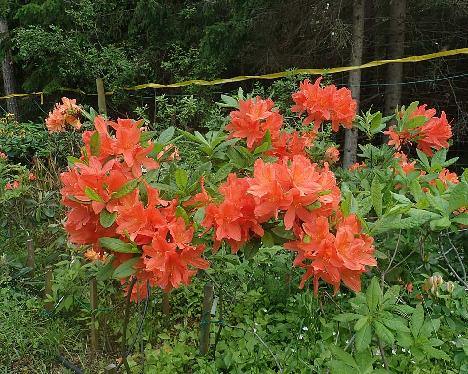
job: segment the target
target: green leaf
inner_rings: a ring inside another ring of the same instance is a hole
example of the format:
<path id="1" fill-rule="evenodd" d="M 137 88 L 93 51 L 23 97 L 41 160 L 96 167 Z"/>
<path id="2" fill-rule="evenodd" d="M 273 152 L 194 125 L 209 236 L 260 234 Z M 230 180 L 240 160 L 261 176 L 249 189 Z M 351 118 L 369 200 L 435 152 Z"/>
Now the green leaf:
<path id="1" fill-rule="evenodd" d="M 175 129 L 172 125 L 171 127 L 170 127 L 166 129 L 162 132 L 161 133 L 158 138 L 157 143 L 164 144 L 165 144 L 169 143 L 172 139 L 174 135 Z"/>
<path id="2" fill-rule="evenodd" d="M 69 166 L 73 166 L 76 162 L 83 162 L 80 159 L 72 156 L 68 156 L 67 159 L 67 161 Z"/>
<path id="3" fill-rule="evenodd" d="M 397 341 L 399 345 L 403 347 L 408 348 L 414 345 L 414 343 L 413 339 L 409 333 L 403 332 L 398 332 L 397 335 Z"/>
<path id="4" fill-rule="evenodd" d="M 423 125 L 427 122 L 428 119 L 424 116 L 420 115 L 421 116 L 416 116 L 406 122 L 404 128 L 407 129 L 413 129 L 417 127 L 419 127 Z"/>
<path id="5" fill-rule="evenodd" d="M 355 345 L 356 351 L 360 352 L 368 348 L 371 342 L 372 336 L 372 329 L 370 324 L 366 323 L 361 329 L 356 332 Z"/>
<path id="6" fill-rule="evenodd" d="M 444 216 L 444 217 L 434 220 L 433 219 L 430 223 L 430 226 L 431 230 L 435 231 L 439 231 L 447 228 L 450 227 L 451 223 L 451 222 L 448 216 Z"/>
<path id="7" fill-rule="evenodd" d="M 178 168 L 175 172 L 175 179 L 177 187 L 181 190 L 185 190 L 186 186 L 187 188 L 188 180 L 188 176 L 187 172 L 183 169 Z"/>
<path id="8" fill-rule="evenodd" d="M 342 349 L 341 348 L 334 345 L 330 345 L 329 347 L 332 353 L 337 359 L 354 368 L 358 368 L 357 364 L 352 355 L 346 352 Z"/>
<path id="9" fill-rule="evenodd" d="M 424 352 L 425 353 L 430 357 L 432 358 L 441 359 L 448 361 L 450 360 L 450 357 L 443 351 L 430 346 L 423 346 L 422 348 Z"/>
<path id="10" fill-rule="evenodd" d="M 354 326 L 354 330 L 357 331 L 361 330 L 365 325 L 369 323 L 369 316 L 361 316 L 355 324 Z"/>
<path id="11" fill-rule="evenodd" d="M 289 230 L 284 229 L 283 227 L 278 226 L 273 228 L 272 227 L 271 231 L 274 235 L 278 236 L 278 237 L 283 239 L 294 240 L 295 237 L 293 233 Z"/>
<path id="12" fill-rule="evenodd" d="M 366 291 L 366 301 L 369 309 L 371 313 L 376 311 L 378 306 L 382 301 L 383 294 L 378 281 L 376 277 L 375 276 L 372 280 L 370 285 Z"/>
<path id="13" fill-rule="evenodd" d="M 205 208 L 203 207 L 201 208 L 199 208 L 195 213 L 193 217 L 194 222 L 200 225 L 204 219 L 205 215 Z"/>
<path id="14" fill-rule="evenodd" d="M 416 149 L 416 151 L 420 160 L 422 164 L 427 170 L 430 169 L 430 164 L 428 159 L 425 153 L 421 151 L 418 149 Z"/>
<path id="15" fill-rule="evenodd" d="M 399 317 L 393 316 L 389 318 L 384 318 L 382 321 L 387 327 L 394 331 L 403 332 L 410 332 L 409 328 L 408 328 L 404 319 Z"/>
<path id="16" fill-rule="evenodd" d="M 139 249 L 138 248 L 135 244 L 127 242 L 123 242 L 122 240 L 115 238 L 107 237 L 103 237 L 99 239 L 99 242 L 102 247 L 115 252 L 124 253 L 139 253 Z"/>
<path id="17" fill-rule="evenodd" d="M 333 319 L 340 322 L 348 322 L 356 320 L 361 318 L 362 317 L 360 314 L 350 313 L 343 313 L 333 317 Z"/>
<path id="18" fill-rule="evenodd" d="M 140 137 L 140 144 L 144 144 L 148 141 L 152 139 L 156 134 L 156 132 L 154 131 L 142 131 Z"/>
<path id="19" fill-rule="evenodd" d="M 96 156 L 99 154 L 101 145 L 100 135 L 96 130 L 92 135 L 90 139 L 90 145 L 91 155 Z"/>
<path id="20" fill-rule="evenodd" d="M 327 365 L 329 366 L 331 370 L 331 374 L 354 374 L 356 373 L 356 369 L 349 366 L 344 363 L 344 362 L 336 360 L 331 360 Z"/>
<path id="21" fill-rule="evenodd" d="M 266 231 L 265 231 L 263 236 L 261 239 L 263 248 L 270 248 L 274 246 L 274 240 L 273 236 L 270 232 Z"/>
<path id="22" fill-rule="evenodd" d="M 382 188 L 381 184 L 378 182 L 378 178 L 374 177 L 372 181 L 371 188 L 371 196 L 372 204 L 374 208 L 375 211 L 379 217 L 382 215 L 382 191 L 381 193 Z"/>
<path id="23" fill-rule="evenodd" d="M 104 201 L 100 195 L 92 189 L 91 188 L 87 186 L 84 191 L 87 197 L 93 201 L 104 203 Z"/>
<path id="24" fill-rule="evenodd" d="M 468 213 L 465 212 L 451 219 L 452 221 L 453 222 L 458 223 L 464 225 L 468 225 Z"/>
<path id="25" fill-rule="evenodd" d="M 391 194 L 396 201 L 403 204 L 413 204 L 413 202 L 405 196 L 404 195 L 391 192 Z"/>
<path id="26" fill-rule="evenodd" d="M 219 104 L 224 107 L 237 108 L 238 108 L 238 101 L 234 98 L 230 96 L 221 94 L 221 100 L 224 102 Z"/>
<path id="27" fill-rule="evenodd" d="M 409 186 L 411 194 L 412 194 L 416 201 L 417 202 L 418 202 L 425 198 L 426 195 L 425 194 L 422 190 L 421 186 L 418 181 L 417 179 L 413 179 L 410 184 Z"/>
<path id="28" fill-rule="evenodd" d="M 99 217 L 100 223 L 103 227 L 108 228 L 112 226 L 115 221 L 117 217 L 117 212 L 109 212 L 105 209 L 104 208 L 101 212 Z"/>
<path id="29" fill-rule="evenodd" d="M 456 185 L 452 188 L 448 199 L 449 204 L 448 209 L 450 213 L 468 204 L 468 183 L 462 181 Z"/>
<path id="30" fill-rule="evenodd" d="M 216 171 L 216 172 L 213 177 L 214 182 L 220 182 L 226 179 L 229 174 L 231 173 L 232 169 L 232 165 L 230 164 L 226 164 L 222 166 Z"/>
<path id="31" fill-rule="evenodd" d="M 422 326 L 424 322 L 424 310 L 421 304 L 418 304 L 415 309 L 412 316 L 410 328 L 413 335 L 415 337 L 419 336 L 420 331 Z"/>
<path id="32" fill-rule="evenodd" d="M 270 132 L 268 129 L 260 146 L 256 147 L 253 153 L 255 155 L 257 155 L 266 151 L 270 149 L 271 147 L 271 137 Z"/>
<path id="33" fill-rule="evenodd" d="M 381 322 L 377 321 L 374 321 L 374 323 L 375 331 L 378 337 L 384 342 L 389 345 L 392 345 L 394 341 L 394 336 L 388 328 L 384 326 Z"/>
<path id="34" fill-rule="evenodd" d="M 121 264 L 115 269 L 113 274 L 113 278 L 119 279 L 126 278 L 135 273 L 136 271 L 133 267 L 135 264 L 139 262 L 140 258 L 141 257 L 135 257 L 126 261 Z"/>
<path id="35" fill-rule="evenodd" d="M 111 198 L 120 198 L 130 193 L 137 187 L 139 182 L 136 178 L 125 183 L 120 189 L 115 192 L 111 193 Z"/>

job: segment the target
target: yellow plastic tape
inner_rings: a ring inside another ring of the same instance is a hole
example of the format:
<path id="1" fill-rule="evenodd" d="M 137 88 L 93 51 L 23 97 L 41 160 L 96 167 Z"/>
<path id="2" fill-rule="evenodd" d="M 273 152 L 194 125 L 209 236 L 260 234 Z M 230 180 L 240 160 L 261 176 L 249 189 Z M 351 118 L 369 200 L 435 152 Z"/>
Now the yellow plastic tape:
<path id="1" fill-rule="evenodd" d="M 468 48 L 456 49 L 427 54 L 394 59 L 380 60 L 373 61 L 360 65 L 329 68 L 325 69 L 321 68 L 306 68 L 261 75 L 246 75 L 223 79 L 207 80 L 191 80 L 168 84 L 150 83 L 127 87 L 121 87 L 120 90 L 133 91 L 151 88 L 174 88 L 183 87 L 191 85 L 210 86 L 255 79 L 260 80 L 276 79 L 301 74 L 311 74 L 315 75 L 330 74 L 374 67 L 394 63 L 399 63 L 418 62 L 438 58 L 452 56 L 462 54 L 468 54 Z M 36 92 L 32 93 L 12 94 L 0 97 L 0 99 L 6 99 L 14 97 L 21 97 L 39 95 L 43 96 L 44 92 Z M 64 88 L 61 90 L 76 92 L 85 95 L 97 95 L 95 94 L 89 94 L 77 89 L 72 89 Z M 115 91 L 110 91 L 105 95 L 112 95 Z"/>

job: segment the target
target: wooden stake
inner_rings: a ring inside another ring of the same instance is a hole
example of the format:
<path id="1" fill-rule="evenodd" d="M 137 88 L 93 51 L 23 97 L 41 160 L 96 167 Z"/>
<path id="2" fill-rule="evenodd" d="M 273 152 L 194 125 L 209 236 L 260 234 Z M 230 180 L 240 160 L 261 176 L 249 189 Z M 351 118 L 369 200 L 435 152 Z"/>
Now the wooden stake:
<path id="1" fill-rule="evenodd" d="M 210 342 L 210 332 L 211 310 L 213 302 L 214 292 L 214 288 L 212 282 L 207 282 L 204 287 L 204 297 L 202 311 L 200 327 L 200 340 L 199 351 L 201 355 L 205 355 L 208 353 Z"/>
<path id="2" fill-rule="evenodd" d="M 30 268 L 31 269 L 30 273 L 30 277 L 33 278 L 35 273 L 35 251 L 33 239 L 31 239 L 31 238 L 27 240 L 27 253 L 28 253 L 26 262 L 26 266 Z"/>
<path id="3" fill-rule="evenodd" d="M 98 98 L 98 110 L 100 114 L 104 114 L 105 115 L 107 114 L 106 101 L 104 85 L 103 79 L 102 78 L 98 78 L 96 79 L 96 83 Z"/>
<path id="4" fill-rule="evenodd" d="M 46 267 L 45 278 L 45 297 L 47 298 L 48 295 L 52 295 L 52 282 L 53 274 L 52 267 L 48 266 Z M 45 308 L 48 312 L 52 311 L 53 307 L 54 306 L 52 301 L 48 301 L 46 302 L 45 303 Z"/>
<path id="5" fill-rule="evenodd" d="M 170 312 L 170 301 L 169 292 L 167 292 L 163 291 L 162 300 L 162 313 L 167 316 Z"/>
<path id="6" fill-rule="evenodd" d="M 90 339 L 91 347 L 91 352 L 93 356 L 96 354 L 98 347 L 98 332 L 96 326 L 96 313 L 98 304 L 97 287 L 97 282 L 95 277 L 90 280 L 90 297 L 91 319 Z"/>

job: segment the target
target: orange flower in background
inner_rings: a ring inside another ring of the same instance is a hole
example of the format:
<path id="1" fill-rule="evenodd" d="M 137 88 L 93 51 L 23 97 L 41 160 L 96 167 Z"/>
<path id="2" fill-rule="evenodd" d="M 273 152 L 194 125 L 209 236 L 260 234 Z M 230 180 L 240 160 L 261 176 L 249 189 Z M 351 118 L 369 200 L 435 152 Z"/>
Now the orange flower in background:
<path id="1" fill-rule="evenodd" d="M 49 132 L 61 132 L 65 130 L 65 126 L 68 124 L 76 129 L 80 129 L 81 123 L 78 117 L 81 111 L 80 106 L 76 105 L 76 100 L 63 97 L 61 104 L 56 104 L 53 111 L 49 112 L 49 116 L 46 120 L 46 125 Z"/>
<path id="2" fill-rule="evenodd" d="M 20 182 L 17 180 L 16 180 L 12 182 L 7 182 L 5 186 L 6 191 L 7 190 L 11 190 L 16 189 L 20 187 Z"/>
<path id="3" fill-rule="evenodd" d="M 4 153 L 0 151 L 0 159 L 6 160 L 7 158 L 8 160 L 8 156 Z"/>
<path id="4" fill-rule="evenodd" d="M 30 172 L 28 176 L 28 180 L 31 181 L 35 181 L 37 178 L 35 174 L 31 172 Z"/>
<path id="5" fill-rule="evenodd" d="M 451 128 L 447 120 L 445 112 L 442 111 L 440 117 L 435 117 L 436 110 L 432 108 L 427 110 L 425 104 L 416 108 L 414 112 L 409 117 L 410 120 L 418 116 L 426 117 L 425 123 L 414 128 L 408 129 L 403 129 L 399 131 L 393 126 L 383 133 L 389 137 L 388 145 L 395 147 L 395 149 L 400 150 L 402 145 L 406 143 L 413 142 L 417 143 L 417 148 L 429 156 L 433 155 L 433 149 L 438 150 L 449 147 L 448 141 L 452 136 Z M 404 113 L 400 113 L 402 118 Z"/>
<path id="6" fill-rule="evenodd" d="M 444 168 L 439 172 L 438 176 L 438 180 L 440 180 L 445 188 L 446 190 L 448 187 L 449 183 L 454 184 L 458 184 L 459 180 L 457 174 L 455 173 L 450 172 L 449 170 Z M 428 183 L 431 185 L 436 185 L 436 180 L 432 180 Z"/>
<path id="7" fill-rule="evenodd" d="M 339 150 L 335 147 L 329 147 L 326 151 L 324 161 L 330 163 L 334 163 L 340 160 L 340 155 Z"/>
<path id="8" fill-rule="evenodd" d="M 398 160 L 398 163 L 401 168 L 405 174 L 406 175 L 408 175 L 411 171 L 415 170 L 415 167 L 416 161 L 408 162 L 408 158 L 407 158 L 406 154 L 405 154 L 401 152 L 398 152 L 394 154 L 394 158 Z"/>
<path id="9" fill-rule="evenodd" d="M 356 101 L 352 99 L 351 92 L 348 88 L 337 89 L 335 85 L 331 85 L 321 88 L 320 83 L 323 77 L 319 77 L 312 85 L 309 80 L 305 79 L 300 85 L 300 90 L 292 95 L 295 105 L 290 109 L 300 115 L 306 111 L 307 115 L 303 122 L 305 126 L 314 122 L 314 129 L 317 130 L 324 121 L 330 121 L 332 124 L 332 130 L 337 132 L 340 124 L 347 128 L 351 128 L 356 114 L 357 106 Z"/>
<path id="10" fill-rule="evenodd" d="M 361 170 L 367 167 L 367 166 L 364 161 L 360 163 L 355 163 L 350 166 L 349 169 L 351 171 Z"/>
<path id="11" fill-rule="evenodd" d="M 231 122 L 226 126 L 226 130 L 230 132 L 229 138 L 237 138 L 246 139 L 247 147 L 251 150 L 260 145 L 268 130 L 272 139 L 276 138 L 278 135 L 283 123 L 283 117 L 278 113 L 273 110 L 274 102 L 270 99 L 263 100 L 258 95 L 255 99 L 239 100 L 239 110 L 230 112 Z"/>

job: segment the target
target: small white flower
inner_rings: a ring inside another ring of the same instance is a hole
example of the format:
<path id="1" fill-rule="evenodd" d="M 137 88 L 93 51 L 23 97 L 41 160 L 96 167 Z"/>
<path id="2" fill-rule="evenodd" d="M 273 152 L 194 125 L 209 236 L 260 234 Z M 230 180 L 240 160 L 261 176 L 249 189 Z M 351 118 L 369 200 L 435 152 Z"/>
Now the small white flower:
<path id="1" fill-rule="evenodd" d="M 265 308 L 263 308 L 263 312 L 266 313 L 267 311 L 267 309 Z"/>
<path id="2" fill-rule="evenodd" d="M 253 328 L 253 332 L 256 333 L 257 331 L 257 329 L 255 328 Z"/>
<path id="3" fill-rule="evenodd" d="M 300 340 L 304 339 L 303 338 L 303 336 L 301 333 L 298 338 Z"/>
<path id="4" fill-rule="evenodd" d="M 336 332 L 333 332 L 332 335 L 335 336 L 336 336 Z"/>
<path id="5" fill-rule="evenodd" d="M 291 348 L 291 350 L 293 353 L 297 351 L 293 348 Z"/>
<path id="6" fill-rule="evenodd" d="M 395 348 L 392 348 L 392 354 L 396 354 L 397 352 Z"/>
<path id="7" fill-rule="evenodd" d="M 302 329 L 304 331 L 308 331 L 308 327 L 307 326 L 303 326 Z"/>
<path id="8" fill-rule="evenodd" d="M 345 343 L 348 344 L 349 342 L 349 340 L 346 340 Z"/>
<path id="9" fill-rule="evenodd" d="M 335 32 L 331 32 L 331 36 L 334 36 L 335 34 Z"/>
<path id="10" fill-rule="evenodd" d="M 326 8 L 324 9 L 328 10 L 330 5 L 329 3 L 326 3 Z"/>
<path id="11" fill-rule="evenodd" d="M 406 349 L 404 348 L 402 348 L 402 352 L 406 352 Z"/>

